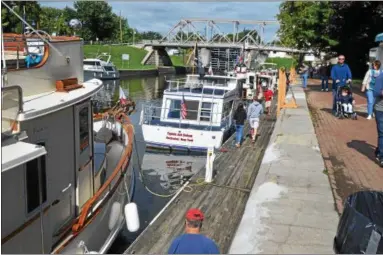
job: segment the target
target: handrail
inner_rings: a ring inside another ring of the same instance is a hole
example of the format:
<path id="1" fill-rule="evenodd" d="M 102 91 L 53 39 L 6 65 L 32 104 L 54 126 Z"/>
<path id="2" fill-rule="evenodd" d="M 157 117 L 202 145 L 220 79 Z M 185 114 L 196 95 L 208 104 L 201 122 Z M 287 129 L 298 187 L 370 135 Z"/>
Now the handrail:
<path id="1" fill-rule="evenodd" d="M 193 89 L 202 88 L 201 94 L 205 89 L 213 89 L 213 96 L 223 96 L 227 93 L 231 91 L 229 90 L 225 91 L 222 95 L 218 95 L 214 94 L 215 90 L 218 88 L 226 88 L 229 86 L 225 84 L 219 84 L 212 82 L 210 83 L 206 82 L 202 83 L 197 81 L 176 81 L 168 80 L 168 88 L 164 90 L 171 93 L 173 89 L 177 92 L 178 92 L 182 89 L 189 89 L 188 93 L 193 93 L 192 91 Z"/>
<path id="2" fill-rule="evenodd" d="M 116 119 L 121 123 L 123 128 L 128 135 L 129 140 L 129 144 L 125 148 L 124 153 L 121 155 L 120 160 L 110 176 L 102 186 L 96 193 L 95 195 L 86 202 L 82 210 L 78 219 L 77 223 L 72 226 L 72 231 L 77 232 L 84 226 L 87 216 L 91 208 L 97 200 L 109 187 L 109 186 L 118 174 L 122 174 L 122 169 L 126 168 L 130 161 L 133 149 L 133 144 L 134 134 L 133 127 L 130 120 L 128 116 L 121 112 Z"/>
<path id="3" fill-rule="evenodd" d="M 202 122 L 206 122 L 209 126 L 214 127 L 214 124 L 220 124 L 222 127 L 222 123 L 226 121 L 227 119 L 231 117 L 230 113 L 225 116 L 223 112 L 217 111 L 215 112 L 211 111 L 209 116 L 205 116 L 203 117 L 208 117 L 211 119 L 208 121 L 201 121 L 200 118 L 195 120 L 186 119 L 182 119 L 181 114 L 179 118 L 167 118 L 162 114 L 166 111 L 161 111 L 164 110 L 172 110 L 181 112 L 181 109 L 175 108 L 156 106 L 155 106 L 151 104 L 144 104 L 142 107 L 143 111 L 143 115 L 142 118 L 144 122 L 147 121 L 149 125 L 152 125 L 150 120 L 157 119 L 161 119 L 163 118 L 170 123 L 179 123 L 179 127 L 182 124 L 189 124 L 188 122 L 192 121 L 196 121 L 199 125 Z M 197 117 L 201 109 L 197 110 L 187 110 L 187 112 L 190 112 L 197 113 Z M 214 116 L 218 117 L 222 114 L 221 118 L 217 118 L 217 120 L 213 121 Z M 208 112 L 209 112 L 209 111 L 206 107 L 201 111 Z M 158 109 L 160 110 L 160 114 L 156 114 Z M 201 117 L 200 114 L 199 117 Z M 154 109 L 154 114 L 153 112 Z"/>

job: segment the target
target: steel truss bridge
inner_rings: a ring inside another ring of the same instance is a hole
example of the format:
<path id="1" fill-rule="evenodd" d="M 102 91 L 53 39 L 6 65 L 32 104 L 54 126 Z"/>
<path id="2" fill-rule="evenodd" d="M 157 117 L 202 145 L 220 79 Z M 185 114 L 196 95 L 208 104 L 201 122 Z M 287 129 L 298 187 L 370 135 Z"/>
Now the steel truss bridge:
<path id="1" fill-rule="evenodd" d="M 267 51 L 265 52 L 273 51 L 303 54 L 312 52 L 304 49 L 296 49 L 288 47 L 276 46 L 269 43 L 264 43 L 264 31 L 267 26 L 279 24 L 278 21 L 270 20 L 241 20 L 219 19 L 182 19 L 170 29 L 168 33 L 160 40 L 147 40 L 143 41 L 144 46 L 175 48 L 193 48 L 197 44 L 199 48 L 203 48 L 214 49 L 218 48 L 229 49 L 239 49 L 248 50 Z M 225 33 L 221 27 L 224 25 L 226 26 L 232 24 L 233 28 L 232 33 Z M 244 25 L 248 26 L 244 35 L 242 34 L 241 39 L 239 36 L 242 31 L 238 30 L 240 25 Z M 200 28 L 202 23 L 202 33 Z"/>

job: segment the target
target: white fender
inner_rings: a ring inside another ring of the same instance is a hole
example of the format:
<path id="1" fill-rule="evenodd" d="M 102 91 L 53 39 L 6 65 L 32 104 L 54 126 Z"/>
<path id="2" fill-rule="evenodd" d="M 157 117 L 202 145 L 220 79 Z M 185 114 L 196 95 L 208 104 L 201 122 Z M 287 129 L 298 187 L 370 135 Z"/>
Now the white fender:
<path id="1" fill-rule="evenodd" d="M 139 230 L 140 224 L 138 210 L 137 206 L 135 203 L 131 202 L 131 203 L 126 204 L 124 208 L 125 217 L 127 228 L 130 232 L 135 232 Z"/>

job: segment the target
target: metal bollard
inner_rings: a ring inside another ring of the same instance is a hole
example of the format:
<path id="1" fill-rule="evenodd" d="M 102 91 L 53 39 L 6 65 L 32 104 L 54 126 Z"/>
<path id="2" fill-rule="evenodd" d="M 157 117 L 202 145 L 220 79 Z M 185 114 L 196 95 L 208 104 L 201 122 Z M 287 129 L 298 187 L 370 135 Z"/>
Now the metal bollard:
<path id="1" fill-rule="evenodd" d="M 209 147 L 207 151 L 207 158 L 206 165 L 205 182 L 210 183 L 212 182 L 213 174 L 213 163 L 216 155 L 215 155 L 214 151 L 214 147 Z"/>

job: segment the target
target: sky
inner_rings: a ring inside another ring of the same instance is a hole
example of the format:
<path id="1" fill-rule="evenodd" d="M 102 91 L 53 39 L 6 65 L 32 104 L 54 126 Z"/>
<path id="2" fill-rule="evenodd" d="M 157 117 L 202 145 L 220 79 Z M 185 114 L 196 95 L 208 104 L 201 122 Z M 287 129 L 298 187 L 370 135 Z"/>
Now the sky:
<path id="1" fill-rule="evenodd" d="M 154 31 L 159 32 L 164 35 L 175 25 L 182 19 L 193 18 L 197 18 L 212 19 L 217 18 L 241 20 L 276 20 L 276 16 L 279 11 L 279 6 L 281 2 L 272 1 L 264 2 L 176 2 L 132 2 L 108 1 L 117 15 L 121 10 L 121 15 L 128 19 L 129 26 L 136 28 L 139 32 L 148 31 Z M 276 32 L 280 26 L 276 25 L 267 25 L 264 31 L 264 41 L 271 41 L 275 39 Z M 44 1 L 40 1 L 40 5 L 58 8 L 73 7 L 73 1 L 68 2 L 60 1 L 50 2 Z M 217 24 L 222 32 L 229 33 L 233 32 L 233 25 L 225 24 Z M 239 30 L 254 28 L 250 25 L 240 25 Z M 201 23 L 196 29 L 202 33 L 203 24 Z"/>

